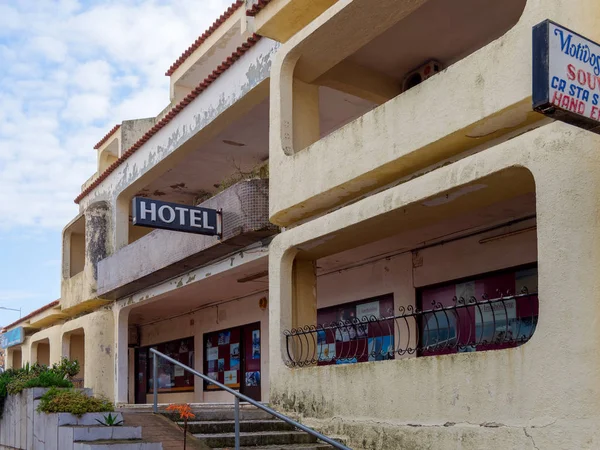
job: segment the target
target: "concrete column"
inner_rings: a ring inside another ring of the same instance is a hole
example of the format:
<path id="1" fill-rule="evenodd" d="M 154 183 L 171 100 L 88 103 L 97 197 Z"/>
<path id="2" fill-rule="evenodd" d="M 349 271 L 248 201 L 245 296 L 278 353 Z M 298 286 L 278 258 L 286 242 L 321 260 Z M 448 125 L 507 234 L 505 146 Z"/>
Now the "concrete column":
<path id="1" fill-rule="evenodd" d="M 85 262 L 86 266 L 91 268 L 94 280 L 97 280 L 97 266 L 99 261 L 107 257 L 110 252 L 110 243 L 111 239 L 110 234 L 110 210 L 107 202 L 100 202 L 90 205 L 85 212 L 85 237 L 86 241 Z"/>
<path id="2" fill-rule="evenodd" d="M 115 203 L 114 220 L 114 250 L 115 252 L 129 244 L 129 224 L 130 202 L 131 199 L 123 194 L 121 194 L 117 199 Z"/>
<path id="3" fill-rule="evenodd" d="M 115 383 L 114 378 L 114 356 L 115 352 L 114 331 L 114 321 L 112 311 L 102 309 L 85 316 L 83 327 L 85 331 L 84 340 L 85 355 L 84 376 L 86 387 L 92 388 L 94 393 L 104 395 L 109 398 L 113 397 Z"/>
<path id="4" fill-rule="evenodd" d="M 128 323 L 129 309 L 117 309 L 115 306 L 114 313 L 114 325 L 115 343 L 114 366 L 115 370 L 114 374 L 115 382 L 114 399 L 116 403 L 128 403 L 128 375 L 129 371 L 128 366 Z"/>
<path id="5" fill-rule="evenodd" d="M 315 261 L 301 260 L 295 259 L 293 266 L 293 301 L 292 322 L 294 327 L 303 327 L 307 325 L 316 325 L 317 313 L 317 285 Z"/>
<path id="6" fill-rule="evenodd" d="M 319 86 L 310 84 L 294 79 L 293 82 L 293 144 L 294 152 L 300 151 L 320 139 L 319 89 Z"/>

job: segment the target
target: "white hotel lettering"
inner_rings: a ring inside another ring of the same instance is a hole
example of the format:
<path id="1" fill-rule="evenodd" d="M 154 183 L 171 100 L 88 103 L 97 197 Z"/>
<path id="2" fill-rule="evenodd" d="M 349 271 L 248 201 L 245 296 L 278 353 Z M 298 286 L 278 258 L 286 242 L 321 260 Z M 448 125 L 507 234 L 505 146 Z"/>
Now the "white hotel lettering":
<path id="1" fill-rule="evenodd" d="M 163 205 L 159 207 L 157 212 L 156 203 L 148 203 L 144 201 L 140 201 L 140 218 L 143 220 L 147 220 L 156 221 L 158 219 L 168 224 L 174 223 L 177 218 L 179 225 L 184 226 L 187 224 L 187 218 L 189 214 L 189 226 L 208 229 L 209 230 L 215 230 L 215 226 L 209 224 L 208 212 L 190 209 L 183 207 L 172 207 L 169 205 Z"/>

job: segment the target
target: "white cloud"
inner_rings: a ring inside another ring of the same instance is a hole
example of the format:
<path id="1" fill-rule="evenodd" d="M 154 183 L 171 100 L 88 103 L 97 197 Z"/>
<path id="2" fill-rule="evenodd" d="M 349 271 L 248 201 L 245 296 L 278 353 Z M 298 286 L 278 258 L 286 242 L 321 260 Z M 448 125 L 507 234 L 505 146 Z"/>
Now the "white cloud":
<path id="1" fill-rule="evenodd" d="M 0 237 L 3 230 L 19 229 L 25 231 L 40 228 L 59 230 L 76 215 L 78 209 L 72 200 L 79 194 L 82 183 L 96 171 L 96 154 L 92 147 L 115 124 L 123 120 L 155 115 L 169 103 L 168 80 L 164 73 L 175 59 L 230 5 L 232 0 L 146 0 L 110 0 L 81 3 L 76 0 L 43 0 L 16 2 L 0 0 L 0 169 L 0 199 L 3 208 L 0 217 Z"/>
<path id="2" fill-rule="evenodd" d="M 89 93 L 81 94 L 73 95 L 69 100 L 62 116 L 64 119 L 80 123 L 89 123 L 100 119 L 104 119 L 108 117 L 110 106 L 110 99 L 105 95 Z"/>

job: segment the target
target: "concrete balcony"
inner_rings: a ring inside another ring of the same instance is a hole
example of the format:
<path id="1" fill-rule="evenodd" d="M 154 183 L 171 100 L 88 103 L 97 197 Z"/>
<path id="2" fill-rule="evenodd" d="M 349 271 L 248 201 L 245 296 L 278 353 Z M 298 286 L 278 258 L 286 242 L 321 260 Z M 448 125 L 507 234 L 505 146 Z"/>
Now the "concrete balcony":
<path id="1" fill-rule="evenodd" d="M 198 206 L 223 210 L 223 238 L 219 241 L 216 237 L 161 230 L 155 230 L 100 262 L 98 266 L 98 296 L 107 299 L 118 299 L 150 286 L 181 274 L 277 233 L 279 229 L 270 223 L 268 217 L 268 180 L 257 179 L 240 182 L 218 194 Z"/>

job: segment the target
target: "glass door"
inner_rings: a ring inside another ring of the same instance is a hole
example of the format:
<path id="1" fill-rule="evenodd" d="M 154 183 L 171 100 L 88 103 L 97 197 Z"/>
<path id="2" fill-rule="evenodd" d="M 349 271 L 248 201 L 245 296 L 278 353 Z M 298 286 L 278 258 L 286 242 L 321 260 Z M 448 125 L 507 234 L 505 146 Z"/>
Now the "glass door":
<path id="1" fill-rule="evenodd" d="M 260 322 L 242 327 L 242 356 L 241 366 L 242 368 L 240 392 L 245 395 L 257 401 L 261 401 L 261 341 Z"/>

